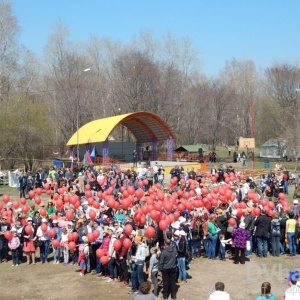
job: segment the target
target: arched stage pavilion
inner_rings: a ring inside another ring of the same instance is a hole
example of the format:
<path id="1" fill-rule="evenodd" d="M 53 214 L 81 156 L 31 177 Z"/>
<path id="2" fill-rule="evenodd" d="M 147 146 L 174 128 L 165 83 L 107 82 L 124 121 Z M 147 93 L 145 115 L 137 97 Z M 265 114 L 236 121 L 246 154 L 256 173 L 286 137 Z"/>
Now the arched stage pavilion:
<path id="1" fill-rule="evenodd" d="M 67 143 L 73 153 L 75 148 L 85 144 L 86 149 L 90 149 L 92 144 L 102 143 L 102 162 L 104 165 L 108 165 L 109 151 L 109 142 L 108 137 L 116 127 L 121 126 L 125 127 L 132 135 L 136 141 L 135 145 L 138 160 L 141 160 L 141 147 L 143 143 L 151 143 L 152 155 L 151 160 L 156 160 L 157 156 L 157 142 L 166 141 L 167 145 L 167 160 L 171 161 L 173 153 L 173 140 L 175 139 L 175 135 L 167 123 L 159 116 L 153 113 L 140 111 L 142 112 L 137 112 L 109 117 L 92 121 L 84 125 L 74 133 Z"/>

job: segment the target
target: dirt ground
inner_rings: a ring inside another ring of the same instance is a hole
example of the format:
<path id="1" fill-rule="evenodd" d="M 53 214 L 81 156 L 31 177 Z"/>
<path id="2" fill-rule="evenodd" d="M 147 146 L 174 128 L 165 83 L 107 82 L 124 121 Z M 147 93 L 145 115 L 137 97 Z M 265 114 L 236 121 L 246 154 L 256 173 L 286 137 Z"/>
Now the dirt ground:
<path id="1" fill-rule="evenodd" d="M 25 299 L 44 299 L 51 300 L 62 299 L 69 300 L 86 299 L 90 300 L 94 299 L 109 300 L 128 300 L 133 299 L 132 295 L 127 294 L 128 289 L 114 283 L 107 283 L 95 275 L 88 274 L 83 277 L 79 277 L 78 267 L 74 266 L 53 265 L 52 262 L 42 265 L 38 263 L 35 265 L 28 265 L 25 263 L 17 267 L 12 267 L 10 262 L 0 264 L 0 271 L 1 292 L 0 299 L 8 299 L 12 300 Z M 283 299 L 284 292 L 287 287 L 287 282 L 284 278 L 289 270 L 293 268 L 299 268 L 299 262 L 298 257 L 290 257 L 282 256 L 278 258 L 277 257 L 259 258 L 252 256 L 249 262 L 244 265 L 234 265 L 231 259 L 224 262 L 216 260 L 214 261 L 201 258 L 192 261 L 190 270 L 188 272 L 189 276 L 188 283 L 184 285 L 178 285 L 177 300 L 192 300 L 207 299 L 209 293 L 214 290 L 214 283 L 222 280 L 225 284 L 225 290 L 229 292 L 232 299 L 248 300 L 255 299 L 259 295 L 262 282 L 269 281 L 272 286 L 272 291 L 277 297 L 277 299 Z"/>

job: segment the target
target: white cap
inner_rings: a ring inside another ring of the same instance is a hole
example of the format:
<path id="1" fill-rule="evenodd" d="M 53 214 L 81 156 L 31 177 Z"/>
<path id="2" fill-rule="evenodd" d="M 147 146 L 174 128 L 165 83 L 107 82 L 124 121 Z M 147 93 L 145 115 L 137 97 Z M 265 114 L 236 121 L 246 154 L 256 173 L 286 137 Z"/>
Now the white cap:
<path id="1" fill-rule="evenodd" d="M 121 227 L 119 227 L 116 232 L 119 233 L 123 233 L 123 228 Z"/>
<path id="2" fill-rule="evenodd" d="M 134 230 L 131 230 L 133 231 L 129 234 L 133 235 L 136 235 L 136 231 Z"/>
<path id="3" fill-rule="evenodd" d="M 81 204 L 84 205 L 88 205 L 88 201 L 85 201 Z"/>
<path id="4" fill-rule="evenodd" d="M 55 218 L 55 221 L 54 219 L 52 223 L 55 224 L 53 223 L 58 223 L 58 222 Z"/>
<path id="5" fill-rule="evenodd" d="M 21 212 L 22 210 L 23 209 L 19 208 L 14 211 L 18 212 Z"/>
<path id="6" fill-rule="evenodd" d="M 73 226 L 73 223 L 72 222 L 68 222 L 68 225 Z"/>
<path id="7" fill-rule="evenodd" d="M 30 217 L 26 219 L 28 220 L 26 221 L 32 221 L 32 218 Z"/>
<path id="8" fill-rule="evenodd" d="M 180 222 L 179 221 L 175 221 L 175 222 L 171 224 L 171 227 L 175 229 L 179 229 L 180 227 Z"/>
<path id="9" fill-rule="evenodd" d="M 12 205 L 12 202 L 8 202 L 7 205 L 8 206 Z"/>
<path id="10" fill-rule="evenodd" d="M 115 229 L 112 227 L 108 227 L 107 229 L 113 232 L 115 232 Z"/>
<path id="11" fill-rule="evenodd" d="M 180 232 L 179 230 L 179 235 L 184 236 L 186 236 L 186 232 L 182 230 Z"/>
<path id="12" fill-rule="evenodd" d="M 178 230 L 177 229 L 174 233 L 174 235 L 179 236 L 180 235 L 180 231 Z"/>
<path id="13" fill-rule="evenodd" d="M 296 198 L 294 201 L 293 199 L 293 204 L 298 204 L 298 200 Z"/>
<path id="14" fill-rule="evenodd" d="M 179 223 L 183 223 L 186 222 L 186 218 L 185 218 L 182 216 L 178 219 Z"/>
<path id="15" fill-rule="evenodd" d="M 47 223 L 48 222 L 47 219 L 43 218 L 42 221 L 42 222 L 46 222 Z"/>

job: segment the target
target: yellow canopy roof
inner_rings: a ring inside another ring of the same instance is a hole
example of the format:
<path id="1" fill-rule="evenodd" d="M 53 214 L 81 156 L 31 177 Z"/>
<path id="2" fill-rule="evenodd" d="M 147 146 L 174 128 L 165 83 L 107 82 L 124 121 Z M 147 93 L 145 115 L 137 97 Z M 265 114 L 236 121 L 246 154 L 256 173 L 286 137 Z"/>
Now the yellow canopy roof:
<path id="1" fill-rule="evenodd" d="M 156 114 L 147 112 L 136 112 L 95 120 L 90 122 L 82 126 L 78 131 L 74 133 L 67 143 L 67 146 L 70 146 L 80 144 L 97 143 L 105 141 L 113 130 L 119 125 L 126 127 L 135 137 L 138 142 L 151 142 L 152 140 L 161 141 L 166 140 L 169 136 L 173 139 L 176 137 L 166 122 Z"/>

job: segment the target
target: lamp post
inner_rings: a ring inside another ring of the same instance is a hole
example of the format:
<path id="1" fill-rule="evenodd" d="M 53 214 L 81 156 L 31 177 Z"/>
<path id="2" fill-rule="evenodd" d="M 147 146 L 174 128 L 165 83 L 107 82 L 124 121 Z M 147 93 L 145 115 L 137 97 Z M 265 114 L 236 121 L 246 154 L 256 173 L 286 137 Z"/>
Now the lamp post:
<path id="1" fill-rule="evenodd" d="M 78 94 L 79 90 L 79 85 L 77 85 L 77 97 L 76 114 L 76 122 L 77 138 L 77 163 L 79 160 L 79 92 Z M 90 70 L 90 68 L 87 68 L 83 70 L 83 73 L 89 72 Z"/>

